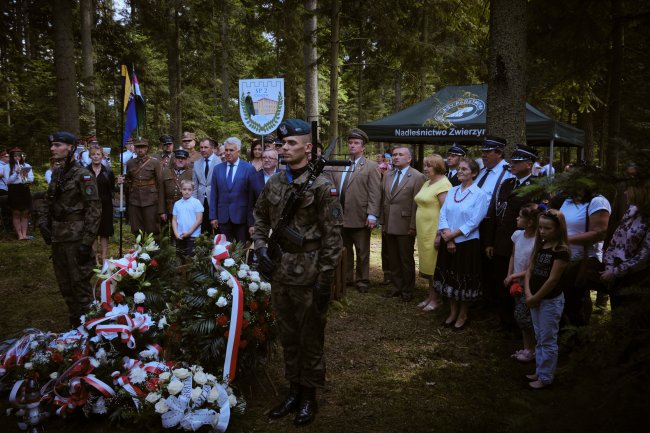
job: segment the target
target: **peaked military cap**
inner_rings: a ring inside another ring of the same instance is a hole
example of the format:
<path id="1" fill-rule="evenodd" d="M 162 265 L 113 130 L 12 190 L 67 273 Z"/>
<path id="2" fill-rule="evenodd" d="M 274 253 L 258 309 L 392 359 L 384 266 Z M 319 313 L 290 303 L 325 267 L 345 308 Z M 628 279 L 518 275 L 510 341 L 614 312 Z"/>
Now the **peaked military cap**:
<path id="1" fill-rule="evenodd" d="M 184 131 L 182 135 L 182 141 L 184 141 L 195 140 L 196 136 L 195 134 L 187 131 Z"/>
<path id="2" fill-rule="evenodd" d="M 516 149 L 513 153 L 511 157 L 511 161 L 524 161 L 526 160 L 535 162 L 538 158 L 538 155 L 535 149 L 529 146 L 524 145 L 522 144 L 518 144 Z"/>
<path id="3" fill-rule="evenodd" d="M 507 140 L 503 138 L 495 136 L 485 135 L 484 141 L 480 150 L 483 151 L 489 151 L 498 149 L 503 150 L 507 144 Z"/>
<path id="4" fill-rule="evenodd" d="M 347 139 L 361 139 L 364 143 L 364 144 L 368 143 L 369 139 L 367 134 L 362 130 L 358 128 L 353 128 L 348 132 Z"/>
<path id="5" fill-rule="evenodd" d="M 174 154 L 175 158 L 181 158 L 186 159 L 189 157 L 189 153 L 187 150 L 183 149 L 178 149 L 174 151 Z"/>
<path id="6" fill-rule="evenodd" d="M 173 138 L 171 135 L 165 134 L 159 138 L 161 144 L 165 145 L 169 144 L 173 144 Z"/>
<path id="7" fill-rule="evenodd" d="M 306 122 L 304 120 L 292 118 L 284 121 L 278 126 L 277 133 L 278 138 L 282 139 L 286 137 L 293 136 L 299 136 L 311 134 L 311 126 Z"/>
<path id="8" fill-rule="evenodd" d="M 134 146 L 139 147 L 145 146 L 149 146 L 148 140 L 144 138 L 139 138 L 134 141 Z"/>
<path id="9" fill-rule="evenodd" d="M 467 151 L 464 147 L 457 143 L 453 143 L 449 150 L 448 149 L 448 154 L 458 155 L 462 156 L 466 156 L 467 152 Z"/>
<path id="10" fill-rule="evenodd" d="M 65 131 L 60 131 L 52 133 L 48 136 L 48 141 L 50 144 L 54 142 L 60 142 L 69 144 L 74 145 L 77 141 L 77 137 L 73 134 L 69 132 Z"/>

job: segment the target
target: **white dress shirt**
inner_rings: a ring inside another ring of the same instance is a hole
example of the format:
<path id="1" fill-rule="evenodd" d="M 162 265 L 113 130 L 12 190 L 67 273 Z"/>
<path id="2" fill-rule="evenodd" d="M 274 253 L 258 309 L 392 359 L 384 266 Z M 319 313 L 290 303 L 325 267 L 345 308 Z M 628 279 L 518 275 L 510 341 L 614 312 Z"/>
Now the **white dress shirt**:
<path id="1" fill-rule="evenodd" d="M 492 168 L 485 181 L 480 189 L 488 195 L 488 201 L 492 196 L 497 187 L 496 183 L 499 178 L 504 167 L 508 165 L 505 160 L 501 160 L 497 165 Z M 485 174 L 487 168 L 485 167 L 480 170 L 478 175 L 475 180 L 475 184 L 478 184 Z M 501 183 L 507 179 L 513 177 L 513 176 L 507 169 L 501 180 Z"/>
<path id="2" fill-rule="evenodd" d="M 444 228 L 453 231 L 459 228 L 462 234 L 453 239 L 456 244 L 466 241 L 479 238 L 478 226 L 487 213 L 489 202 L 489 197 L 474 183 L 462 192 L 462 185 L 452 187 L 448 192 L 444 203 L 440 211 L 440 219 L 438 229 L 440 233 Z"/>

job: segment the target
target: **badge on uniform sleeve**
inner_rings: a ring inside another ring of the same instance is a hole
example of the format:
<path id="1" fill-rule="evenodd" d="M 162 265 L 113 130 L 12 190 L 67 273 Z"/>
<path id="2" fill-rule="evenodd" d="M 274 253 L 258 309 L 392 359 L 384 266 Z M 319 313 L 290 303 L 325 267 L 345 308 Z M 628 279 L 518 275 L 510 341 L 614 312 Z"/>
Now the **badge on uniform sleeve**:
<path id="1" fill-rule="evenodd" d="M 84 175 L 83 178 L 84 183 L 85 181 L 85 186 L 84 188 L 86 195 L 90 196 L 94 196 L 96 194 L 95 191 L 95 187 L 93 183 L 92 182 L 93 179 L 91 175 Z"/>
<path id="2" fill-rule="evenodd" d="M 335 188 L 331 188 L 330 191 L 330 196 L 337 196 L 338 194 L 337 189 Z"/>

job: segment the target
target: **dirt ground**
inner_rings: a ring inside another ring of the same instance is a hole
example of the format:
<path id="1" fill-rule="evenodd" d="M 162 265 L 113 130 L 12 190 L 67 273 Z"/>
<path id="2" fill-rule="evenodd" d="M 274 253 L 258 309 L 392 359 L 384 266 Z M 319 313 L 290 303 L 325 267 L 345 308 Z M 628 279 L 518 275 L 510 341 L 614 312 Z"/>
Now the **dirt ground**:
<path id="1" fill-rule="evenodd" d="M 565 359 L 561 357 L 556 382 L 552 389 L 535 392 L 526 389 L 525 374 L 534 372 L 534 364 L 521 364 L 510 358 L 510 354 L 521 347 L 518 339 L 508 338 L 494 330 L 497 320 L 478 305 L 470 311 L 471 321 L 465 330 L 457 332 L 439 327 L 447 312 L 446 306 L 431 313 L 421 313 L 415 305 L 426 296 L 425 281 L 419 278 L 415 299 L 408 303 L 380 296 L 388 287 L 381 284 L 379 236 L 374 235 L 372 244 L 371 283 L 370 293 L 362 294 L 350 289 L 343 301 L 331 306 L 326 335 L 327 385 L 319 395 L 319 413 L 315 423 L 301 430 L 308 432 L 529 432 L 531 417 L 536 407 L 544 407 L 548 412 L 566 416 L 558 397 L 569 391 L 575 384 L 564 367 Z M 54 279 L 48 248 L 39 238 L 30 242 L 18 242 L 5 235 L 0 243 L 0 254 L 7 259 L 0 261 L 0 298 L 3 306 L 0 316 L 0 338 L 5 338 L 24 328 L 33 327 L 45 330 L 63 330 L 65 323 L 65 308 Z M 231 421 L 228 432 L 267 432 L 290 431 L 294 428 L 290 418 L 270 422 L 265 413 L 284 394 L 286 387 L 283 377 L 281 351 L 276 347 L 266 370 L 253 371 L 235 385 L 248 402 L 246 414 Z M 65 423 L 54 419 L 45 426 L 48 432 L 81 431 L 93 433 L 114 431 L 115 427 L 104 420 L 77 420 Z M 14 418 L 0 417 L 0 431 L 18 432 Z M 142 431 L 141 427 L 121 426 L 118 430 L 128 432 Z M 146 430 L 163 431 L 158 424 Z M 118 254 L 113 244 L 111 253 Z"/>

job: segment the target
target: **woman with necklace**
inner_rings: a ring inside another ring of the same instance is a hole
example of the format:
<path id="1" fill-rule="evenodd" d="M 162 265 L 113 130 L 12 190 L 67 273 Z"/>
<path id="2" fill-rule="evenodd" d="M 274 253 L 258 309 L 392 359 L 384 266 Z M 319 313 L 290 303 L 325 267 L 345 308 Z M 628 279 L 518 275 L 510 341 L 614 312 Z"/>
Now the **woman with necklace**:
<path id="1" fill-rule="evenodd" d="M 445 174 L 446 169 L 444 160 L 440 155 L 434 154 L 424 158 L 423 172 L 428 178 L 414 199 L 417 205 L 416 218 L 416 227 L 420 276 L 426 279 L 429 283 L 429 296 L 417 306 L 424 311 L 433 311 L 442 304 L 440 297 L 433 287 L 433 275 L 435 270 L 438 253 L 438 248 L 434 247 L 435 239 L 438 235 L 438 225 L 440 217 L 440 210 L 445 201 L 447 193 L 452 186 Z"/>
<path id="2" fill-rule="evenodd" d="M 113 203 L 112 203 L 114 191 L 115 179 L 113 172 L 101 163 L 104 157 L 102 148 L 98 146 L 91 146 L 90 151 L 91 165 L 90 163 L 89 170 L 96 179 L 98 193 L 102 206 L 102 210 L 98 232 L 100 249 L 97 248 L 97 240 L 92 247 L 97 253 L 97 260 L 98 264 L 102 264 L 108 257 L 108 244 L 109 238 L 114 234 L 113 223 Z"/>
<path id="3" fill-rule="evenodd" d="M 457 176 L 461 184 L 450 189 L 440 212 L 440 219 L 438 230 L 440 236 L 436 237 L 435 245 L 439 250 L 434 279 L 434 287 L 442 296 L 450 299 L 450 313 L 441 326 L 462 330 L 468 322 L 468 312 L 469 302 L 476 301 L 482 296 L 481 277 L 481 248 L 478 227 L 480 222 L 486 215 L 490 198 L 473 182 L 479 171 L 478 164 L 472 159 L 462 158 L 458 166 Z"/>

